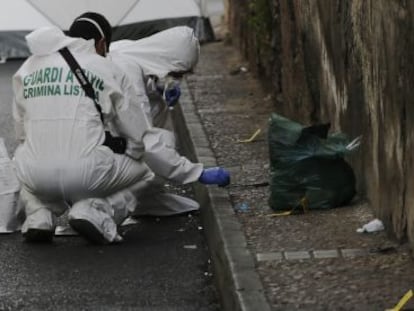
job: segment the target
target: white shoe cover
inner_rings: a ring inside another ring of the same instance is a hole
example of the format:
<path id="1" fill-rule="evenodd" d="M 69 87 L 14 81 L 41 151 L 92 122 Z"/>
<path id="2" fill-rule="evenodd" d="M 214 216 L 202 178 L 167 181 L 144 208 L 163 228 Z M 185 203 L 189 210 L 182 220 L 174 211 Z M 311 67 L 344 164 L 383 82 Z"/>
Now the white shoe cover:
<path id="1" fill-rule="evenodd" d="M 45 208 L 41 208 L 29 215 L 27 215 L 26 219 L 23 224 L 21 230 L 21 231 L 24 235 L 30 229 L 36 229 L 40 230 L 51 231 L 53 232 L 55 229 L 55 217 L 52 213 L 52 212 Z"/>
<path id="2" fill-rule="evenodd" d="M 112 218 L 111 208 L 106 199 L 93 198 L 95 199 L 86 199 L 78 202 L 73 205 L 68 215 L 69 223 L 78 230 L 80 234 L 84 236 L 85 238 L 94 242 L 109 243 L 118 242 L 122 241 L 122 237 L 117 233 L 117 226 Z M 101 239 L 96 236 L 97 233 L 101 235 Z M 80 224 L 80 228 L 76 227 Z"/>

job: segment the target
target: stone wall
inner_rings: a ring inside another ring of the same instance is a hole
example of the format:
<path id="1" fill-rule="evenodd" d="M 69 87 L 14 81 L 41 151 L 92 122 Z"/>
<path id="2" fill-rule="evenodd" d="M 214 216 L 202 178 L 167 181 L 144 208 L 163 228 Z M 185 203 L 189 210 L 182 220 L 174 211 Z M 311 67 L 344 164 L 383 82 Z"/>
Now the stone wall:
<path id="1" fill-rule="evenodd" d="M 264 81 L 269 81 L 275 96 L 275 111 L 305 124 L 316 122 L 331 122 L 333 130 L 339 130 L 353 137 L 363 135 L 361 147 L 350 159 L 357 176 L 359 192 L 368 199 L 376 215 L 384 221 L 390 233 L 401 241 L 408 237 L 414 246 L 414 148 L 414 1 L 409 0 L 229 0 L 229 27 L 235 41 Z"/>

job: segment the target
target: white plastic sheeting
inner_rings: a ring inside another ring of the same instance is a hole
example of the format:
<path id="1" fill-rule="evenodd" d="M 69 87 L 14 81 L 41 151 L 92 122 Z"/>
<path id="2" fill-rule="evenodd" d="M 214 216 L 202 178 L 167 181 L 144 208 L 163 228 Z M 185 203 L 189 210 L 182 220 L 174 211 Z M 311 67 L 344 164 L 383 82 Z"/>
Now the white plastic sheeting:
<path id="1" fill-rule="evenodd" d="M 111 25 L 116 26 L 120 24 L 126 16 L 130 14 L 131 10 L 140 1 L 134 0 L 68 0 L 26 0 L 30 4 L 50 20 L 55 25 L 62 29 L 67 30 L 75 18 L 85 12 L 91 11 L 100 13 L 106 17 L 111 24 Z"/>
<path id="2" fill-rule="evenodd" d="M 0 59 L 28 57 L 30 53 L 26 46 L 24 37 L 27 33 L 40 27 L 54 25 L 66 31 L 74 19 L 81 14 L 88 11 L 93 11 L 103 14 L 110 22 L 114 28 L 113 39 L 139 39 L 172 27 L 185 25 L 193 28 L 198 38 L 202 41 L 209 41 L 214 39 L 214 34 L 210 24 L 208 16 L 204 14 L 205 0 L 95 0 L 3 0 L 0 12 Z"/>

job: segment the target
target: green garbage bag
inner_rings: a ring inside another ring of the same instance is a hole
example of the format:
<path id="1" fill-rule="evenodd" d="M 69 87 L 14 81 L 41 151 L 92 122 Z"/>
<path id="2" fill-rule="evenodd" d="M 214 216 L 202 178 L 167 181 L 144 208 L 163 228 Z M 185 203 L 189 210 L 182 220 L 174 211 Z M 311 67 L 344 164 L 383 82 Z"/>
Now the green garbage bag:
<path id="1" fill-rule="evenodd" d="M 325 209 L 345 205 L 351 201 L 355 194 L 355 176 L 352 169 L 343 157 L 359 145 L 359 138 L 351 142 L 345 135 L 340 133 L 328 134 L 330 124 L 323 124 L 306 127 L 277 114 L 272 114 L 270 119 L 268 135 L 271 169 L 271 193 L 268 205 L 274 210 L 293 210 L 301 206 L 306 202 L 307 208 L 312 209 Z"/>

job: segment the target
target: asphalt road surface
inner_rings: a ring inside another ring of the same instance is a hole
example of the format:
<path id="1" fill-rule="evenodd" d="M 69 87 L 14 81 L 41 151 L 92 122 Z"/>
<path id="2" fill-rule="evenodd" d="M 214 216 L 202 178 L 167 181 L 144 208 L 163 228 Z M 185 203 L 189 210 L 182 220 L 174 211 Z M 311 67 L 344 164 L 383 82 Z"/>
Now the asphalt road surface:
<path id="1" fill-rule="evenodd" d="M 188 310 L 201 311 L 219 311 L 215 289 L 212 284 L 212 279 L 207 248 L 203 236 L 203 231 L 197 215 L 182 215 L 182 216 L 158 218 L 139 218 L 139 223 L 123 228 L 125 240 L 122 244 L 107 246 L 92 245 L 79 237 L 55 237 L 53 244 L 38 245 L 25 243 L 20 234 L 0 235 L 0 310 L 129 310 L 184 311 Z M 12 96 L 11 85 L 11 77 L 22 62 L 12 61 L 0 65 L 0 136 L 5 139 L 10 154 L 16 148 L 11 111 Z"/>

